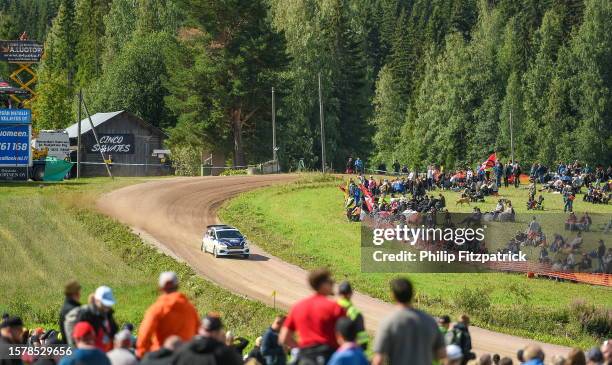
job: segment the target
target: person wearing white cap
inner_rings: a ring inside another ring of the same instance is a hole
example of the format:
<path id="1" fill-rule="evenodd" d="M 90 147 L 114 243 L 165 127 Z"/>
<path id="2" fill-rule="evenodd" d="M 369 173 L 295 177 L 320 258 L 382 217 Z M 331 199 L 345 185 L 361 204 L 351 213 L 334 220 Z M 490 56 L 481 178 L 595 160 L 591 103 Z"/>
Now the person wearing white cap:
<path id="1" fill-rule="evenodd" d="M 160 350 L 166 338 L 175 335 L 180 337 L 182 341 L 188 341 L 197 333 L 200 323 L 200 319 L 194 306 L 184 294 L 178 291 L 179 281 L 176 273 L 168 271 L 160 274 L 158 282 L 158 288 L 161 293 L 155 303 L 150 306 L 146 312 L 139 328 L 136 347 L 136 354 L 140 359 L 148 352 Z"/>
<path id="2" fill-rule="evenodd" d="M 459 346 L 455 345 L 448 345 L 446 348 L 446 352 L 447 356 L 445 360 L 445 365 L 457 365 L 461 364 L 463 357 L 462 349 Z"/>
<path id="3" fill-rule="evenodd" d="M 95 346 L 106 352 L 112 349 L 113 341 L 115 335 L 118 331 L 118 327 L 113 317 L 113 308 L 116 303 L 116 301 L 111 288 L 107 286 L 99 286 L 96 290 L 90 303 L 72 309 L 66 316 L 64 328 L 65 327 L 68 343 L 74 346 L 74 339 L 72 339 L 72 331 L 76 323 L 83 321 L 89 322 L 94 329 L 96 336 Z"/>

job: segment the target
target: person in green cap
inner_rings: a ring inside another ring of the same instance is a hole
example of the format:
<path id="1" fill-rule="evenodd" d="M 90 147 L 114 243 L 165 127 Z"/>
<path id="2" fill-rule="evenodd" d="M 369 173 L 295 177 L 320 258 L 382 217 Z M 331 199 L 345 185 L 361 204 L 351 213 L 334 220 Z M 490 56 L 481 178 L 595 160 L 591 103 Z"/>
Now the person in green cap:
<path id="1" fill-rule="evenodd" d="M 338 293 L 339 295 L 338 304 L 347 311 L 347 317 L 354 322 L 357 333 L 356 340 L 355 342 L 364 350 L 366 350 L 369 342 L 369 337 L 365 329 L 365 325 L 363 316 L 359 309 L 356 308 L 351 301 L 353 293 L 352 287 L 348 281 L 344 281 L 338 285 Z"/>

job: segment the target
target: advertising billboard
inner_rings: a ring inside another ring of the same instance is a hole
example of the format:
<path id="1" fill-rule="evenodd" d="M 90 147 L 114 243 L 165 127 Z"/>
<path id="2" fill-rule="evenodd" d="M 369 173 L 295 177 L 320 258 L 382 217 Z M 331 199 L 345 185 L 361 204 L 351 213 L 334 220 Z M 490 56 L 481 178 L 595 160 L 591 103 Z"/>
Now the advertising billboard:
<path id="1" fill-rule="evenodd" d="M 18 167 L 29 166 L 30 162 L 30 140 L 31 126 L 26 124 L 20 125 L 4 125 L 0 124 L 0 167 Z"/>
<path id="2" fill-rule="evenodd" d="M 5 61 L 11 63 L 35 63 L 40 61 L 43 51 L 43 45 L 34 41 L 24 40 L 0 40 L 0 61 Z"/>

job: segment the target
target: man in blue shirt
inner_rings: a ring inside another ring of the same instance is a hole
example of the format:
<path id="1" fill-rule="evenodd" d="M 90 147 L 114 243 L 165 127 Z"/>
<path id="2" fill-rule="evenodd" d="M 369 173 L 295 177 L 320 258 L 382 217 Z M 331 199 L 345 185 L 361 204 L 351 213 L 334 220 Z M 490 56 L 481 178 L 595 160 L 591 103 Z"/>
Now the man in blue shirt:
<path id="1" fill-rule="evenodd" d="M 355 322 L 346 317 L 341 317 L 336 324 L 336 336 L 338 343 L 340 346 L 337 351 L 333 354 L 328 363 L 328 365 L 368 365 L 368 361 L 362 349 L 355 341 L 357 334 L 355 327 Z"/>
<path id="2" fill-rule="evenodd" d="M 110 361 L 104 352 L 97 348 L 95 344 L 96 340 L 96 336 L 94 328 L 89 322 L 81 321 L 76 324 L 73 330 L 72 335 L 75 341 L 77 347 L 69 357 L 65 357 L 60 361 L 59 365 L 76 365 L 80 364 L 97 365 L 111 365 Z"/>

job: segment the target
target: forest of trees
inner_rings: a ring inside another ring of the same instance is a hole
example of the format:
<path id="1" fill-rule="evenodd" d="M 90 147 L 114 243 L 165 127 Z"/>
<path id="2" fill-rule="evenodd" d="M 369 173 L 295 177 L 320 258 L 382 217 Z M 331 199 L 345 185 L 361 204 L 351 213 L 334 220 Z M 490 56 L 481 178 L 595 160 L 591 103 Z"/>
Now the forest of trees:
<path id="1" fill-rule="evenodd" d="M 506 159 L 510 156 L 510 123 L 512 119 L 515 156 L 522 163 L 579 160 L 591 164 L 612 162 L 612 2 L 608 0 L 0 0 L 1 39 L 16 39 L 22 31 L 45 44 L 45 54 L 38 68 L 37 98 L 32 104 L 36 128 L 60 128 L 75 123 L 75 95 L 82 89 L 91 112 L 125 109 L 166 130 L 175 158 L 199 162 L 201 150 L 225 152 L 230 163 L 241 165 L 271 159 L 271 87 L 276 89 L 278 154 L 285 171 L 294 168 L 302 157 L 307 167 L 321 168 L 317 73 L 322 75 L 328 163 L 340 171 L 348 155 L 365 159 L 369 165 L 396 160 L 415 169 L 435 162 L 447 167 L 483 161 L 493 150 Z M 0 72 L 5 79 L 11 68 L 2 64 Z"/>

